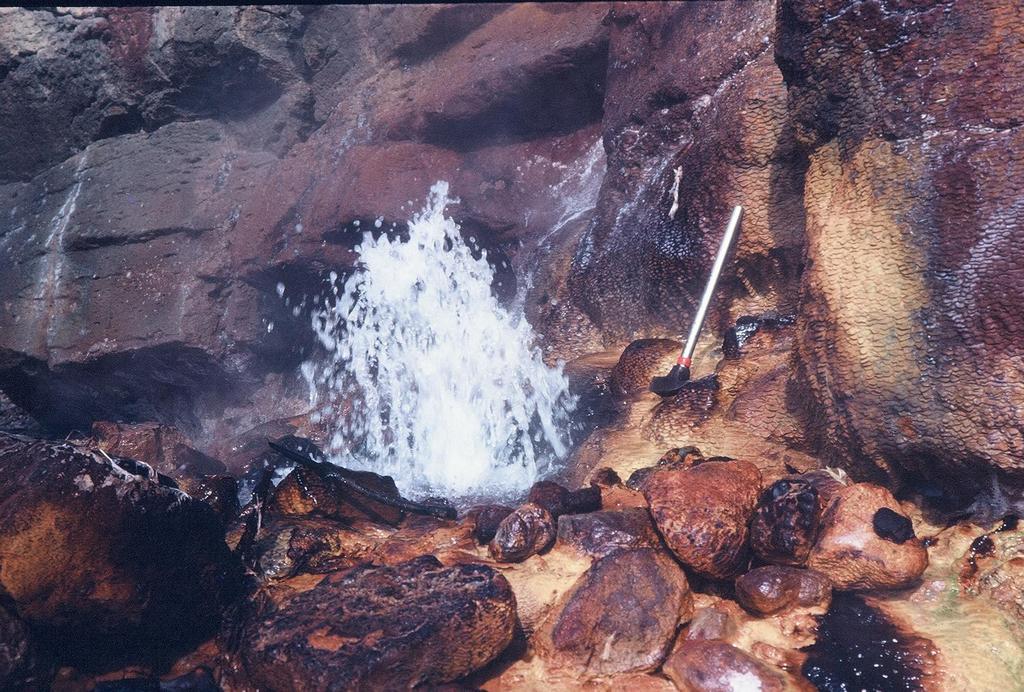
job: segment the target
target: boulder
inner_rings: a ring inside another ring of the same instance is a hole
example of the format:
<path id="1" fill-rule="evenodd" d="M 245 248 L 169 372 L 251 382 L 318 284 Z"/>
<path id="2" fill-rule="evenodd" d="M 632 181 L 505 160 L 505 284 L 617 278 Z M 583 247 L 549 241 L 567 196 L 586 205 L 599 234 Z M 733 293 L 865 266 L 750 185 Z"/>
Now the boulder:
<path id="1" fill-rule="evenodd" d="M 519 507 L 501 521 L 494 536 L 489 545 L 489 550 L 492 557 L 499 562 L 518 562 L 546 549 L 554 542 L 557 528 L 555 521 L 547 510 L 536 504 L 528 503 Z"/>
<path id="2" fill-rule="evenodd" d="M 437 685 L 449 682 L 481 668 L 499 655 L 512 639 L 516 618 L 515 600 L 507 580 L 494 570 L 482 565 L 462 565 L 446 568 L 429 555 L 391 567 L 363 566 L 327 576 L 310 590 L 295 592 L 286 588 L 281 596 L 264 593 L 256 598 L 241 631 L 241 656 L 254 684 L 264 688 L 297 690 L 408 688 L 420 685 Z"/>
<path id="3" fill-rule="evenodd" d="M 761 490 L 761 476 L 756 466 L 746 461 L 708 461 L 690 469 L 655 471 L 643 487 L 656 526 L 670 548 L 681 561 L 700 575 L 716 579 L 728 579 L 742 572 L 748 558 L 748 524 Z"/>
<path id="4" fill-rule="evenodd" d="M 241 570 L 225 545 L 223 524 L 210 507 L 158 482 L 149 472 L 135 475 L 144 465 L 124 467 L 90 449 L 0 434 L 0 583 L 24 620 L 57 643 L 68 656 L 113 654 L 138 657 L 198 642 L 218 625 L 220 608 L 233 594 Z"/>
<path id="5" fill-rule="evenodd" d="M 904 517 L 902 510 L 890 491 L 880 486 L 867 483 L 858 483 L 847 486 L 836 492 L 830 504 L 823 514 L 819 536 L 810 553 L 807 566 L 826 575 L 837 590 L 860 590 L 895 589 L 910 586 L 921 577 L 928 565 L 928 553 L 920 539 L 915 537 L 898 542 L 889 537 L 881 536 L 875 531 L 874 520 L 879 510 L 885 509 Z"/>
<path id="6" fill-rule="evenodd" d="M 558 541 L 572 546 L 583 553 L 599 558 L 621 549 L 636 548 L 660 548 L 660 540 L 647 509 L 640 507 L 634 507 L 617 510 L 608 510 L 576 515 L 569 515 L 558 518 L 557 535 Z"/>
<path id="7" fill-rule="evenodd" d="M 831 584 L 826 576 L 816 571 L 773 565 L 756 568 L 739 577 L 735 583 L 737 600 L 748 610 L 758 615 L 771 615 L 792 607 L 811 608 L 819 608 L 824 611 L 831 599 Z"/>
<path id="8" fill-rule="evenodd" d="M 761 692 L 777 692 L 815 689 L 805 682 L 796 680 L 782 671 L 769 666 L 743 651 L 725 642 L 714 640 L 689 640 L 682 643 L 664 664 L 663 672 L 679 689 L 688 692 L 736 692 L 740 690 L 757 690 Z"/>
<path id="9" fill-rule="evenodd" d="M 501 505 L 484 505 L 471 508 L 467 513 L 466 519 L 472 522 L 474 537 L 480 545 L 488 544 L 494 537 L 502 521 L 513 512 L 512 508 Z"/>
<path id="10" fill-rule="evenodd" d="M 392 531 L 367 521 L 354 526 L 318 517 L 274 517 L 264 520 L 250 547 L 245 551 L 247 560 L 262 577 L 272 580 L 281 580 L 303 573 L 322 574 L 354 566 L 371 560 L 376 549 L 389 538 Z"/>
<path id="11" fill-rule="evenodd" d="M 685 574 L 671 558 L 658 549 L 642 548 L 618 550 L 596 561 L 564 597 L 562 605 L 544 630 L 542 648 L 550 647 L 550 654 L 557 662 L 584 677 L 592 677 L 652 671 L 659 666 L 668 652 L 679 625 L 688 621 L 692 614 L 692 600 Z"/>

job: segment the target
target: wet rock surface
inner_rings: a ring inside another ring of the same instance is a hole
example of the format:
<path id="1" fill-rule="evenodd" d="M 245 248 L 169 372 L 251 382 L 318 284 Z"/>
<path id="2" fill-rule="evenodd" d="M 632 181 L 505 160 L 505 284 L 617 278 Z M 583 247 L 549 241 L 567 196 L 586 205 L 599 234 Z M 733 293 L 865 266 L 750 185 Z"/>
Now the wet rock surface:
<path id="1" fill-rule="evenodd" d="M 495 658 L 510 643 L 515 623 L 515 601 L 507 581 L 492 569 L 478 564 L 444 568 L 434 557 L 427 556 L 392 567 L 362 567 L 329 576 L 308 591 L 282 596 L 279 602 L 269 595 L 258 597 L 241 633 L 242 653 L 247 669 L 257 684 L 275 689 L 313 690 L 336 687 L 355 688 L 404 687 L 445 683 L 477 670 Z"/>
<path id="2" fill-rule="evenodd" d="M 221 607 L 234 592 L 239 569 L 225 544 L 222 524 L 211 508 L 149 478 L 131 473 L 97 453 L 76 447 L 1 435 L 0 448 L 0 582 L 20 616 L 59 645 L 67 656 L 144 656 L 192 644 L 217 626 Z"/>
<path id="3" fill-rule="evenodd" d="M 750 525 L 750 544 L 755 555 L 764 561 L 777 564 L 800 565 L 805 563 L 817 536 L 821 507 L 818 491 L 809 481 L 798 479 L 782 479 L 774 483 L 765 490 L 758 502 Z"/>
<path id="4" fill-rule="evenodd" d="M 594 563 L 565 597 L 564 604 L 550 625 L 549 635 L 552 655 L 587 677 L 655 670 L 666 655 L 678 626 L 692 616 L 692 602 L 685 574 L 671 558 L 656 549 L 626 549 L 613 552 Z"/>
<path id="5" fill-rule="evenodd" d="M 751 689 L 776 692 L 814 689 L 809 686 L 802 686 L 784 673 L 763 663 L 749 654 L 725 642 L 712 640 L 685 641 L 665 663 L 663 671 L 680 690 L 696 692 L 724 692 L 741 689 Z"/>
<path id="6" fill-rule="evenodd" d="M 557 534 L 558 541 L 572 546 L 583 552 L 596 557 L 602 557 L 620 549 L 630 548 L 659 547 L 660 539 L 655 529 L 648 511 L 644 508 L 636 507 L 560 517 L 558 521 Z"/>
<path id="7" fill-rule="evenodd" d="M 751 570 L 737 579 L 735 585 L 737 600 L 751 612 L 761 615 L 770 615 L 794 606 L 827 608 L 831 598 L 831 584 L 826 576 L 815 571 L 779 566 L 765 566 Z"/>
<path id="8" fill-rule="evenodd" d="M 874 518 L 879 510 L 886 509 L 906 520 L 899 505 L 887 489 L 873 484 L 860 483 L 847 486 L 836 492 L 822 517 L 820 533 L 807 562 L 808 566 L 827 575 L 837 590 L 893 589 L 911 585 L 922 575 L 928 564 L 928 555 L 919 538 L 910 538 L 898 543 L 880 536 L 875 531 Z"/>
<path id="9" fill-rule="evenodd" d="M 502 520 L 489 544 L 489 551 L 493 558 L 501 562 L 516 562 L 524 559 L 549 547 L 555 539 L 557 528 L 555 520 L 549 511 L 540 506 L 530 502 L 519 507 Z"/>
<path id="10" fill-rule="evenodd" d="M 748 523 L 761 490 L 761 475 L 754 465 L 744 461 L 708 461 L 691 469 L 656 471 L 645 483 L 644 490 L 654 522 L 667 544 L 682 562 L 699 574 L 716 579 L 734 577 L 743 569 L 748 558 Z"/>
<path id="11" fill-rule="evenodd" d="M 52 659 L 44 655 L 34 641 L 27 625 L 18 619 L 14 612 L 14 605 L 0 588 L 0 689 L 41 690 L 49 689 L 49 684 L 54 672 Z"/>

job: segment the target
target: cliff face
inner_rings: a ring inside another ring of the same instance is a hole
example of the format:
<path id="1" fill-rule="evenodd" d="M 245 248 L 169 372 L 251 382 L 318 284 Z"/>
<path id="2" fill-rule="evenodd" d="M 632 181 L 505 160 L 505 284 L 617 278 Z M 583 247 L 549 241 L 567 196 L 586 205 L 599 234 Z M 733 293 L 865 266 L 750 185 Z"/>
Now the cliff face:
<path id="1" fill-rule="evenodd" d="M 730 207 L 745 205 L 744 227 L 708 326 L 717 335 L 743 314 L 797 315 L 791 399 L 803 406 L 820 452 L 863 473 L 1021 467 L 1024 463 L 1021 295 L 1017 174 L 1021 60 L 1019 11 L 996 3 L 787 2 L 643 4 L 0 10 L 0 242 L 6 267 L 0 275 L 0 389 L 51 427 L 67 429 L 101 418 L 161 419 L 213 436 L 298 410 L 289 379 L 311 343 L 306 316 L 293 314 L 273 290 L 282 281 L 292 301 L 321 290 L 326 272 L 350 267 L 361 232 L 379 218 L 397 233 L 435 180 L 448 179 L 460 201 L 451 212 L 497 261 L 503 296 L 531 277 L 525 305 L 550 357 L 570 358 L 639 337 L 685 331 Z M 677 212 L 671 217 L 675 169 L 681 170 Z"/>

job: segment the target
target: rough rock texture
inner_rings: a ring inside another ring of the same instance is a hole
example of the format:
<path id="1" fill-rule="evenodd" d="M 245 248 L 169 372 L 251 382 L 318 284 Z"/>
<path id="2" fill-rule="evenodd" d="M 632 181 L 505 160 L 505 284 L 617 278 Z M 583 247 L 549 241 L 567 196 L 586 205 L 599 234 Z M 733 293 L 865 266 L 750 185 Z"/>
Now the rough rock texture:
<path id="1" fill-rule="evenodd" d="M 873 519 L 879 508 L 887 508 L 897 513 L 903 512 L 889 490 L 873 484 L 858 483 L 847 486 L 836 492 L 822 517 L 819 536 L 807 561 L 808 566 L 828 576 L 836 589 L 851 590 L 894 589 L 911 585 L 923 574 L 928 565 L 928 554 L 919 538 L 913 538 L 900 543 L 878 536 L 873 525 Z"/>
<path id="2" fill-rule="evenodd" d="M 794 144 L 786 126 L 786 89 L 772 53 L 775 3 L 620 3 L 610 13 L 610 54 L 603 132 L 608 164 L 595 219 L 577 250 L 569 283 L 573 300 L 604 332 L 619 338 L 677 334 L 689 322 L 733 204 L 742 204 L 748 209 L 737 244 L 737 265 L 726 270 L 715 313 L 708 321 L 711 332 L 723 327 L 730 297 L 740 297 L 763 310 L 792 302 L 802 240 L 801 171 L 788 160 Z M 678 166 L 684 174 L 678 189 L 678 211 L 672 219 L 674 171 Z"/>
<path id="3" fill-rule="evenodd" d="M 796 478 L 778 480 L 766 489 L 759 500 L 750 525 L 750 542 L 752 550 L 757 557 L 767 562 L 786 565 L 804 565 L 817 536 L 822 504 L 817 489 L 808 481 Z"/>
<path id="4" fill-rule="evenodd" d="M 8 593 L 20 616 L 57 643 L 67 656 L 88 652 L 91 656 L 153 654 L 199 640 L 217 625 L 220 605 L 232 594 L 238 571 L 225 543 L 222 525 L 210 507 L 142 475 L 137 475 L 93 452 L 69 446 L 0 435 L 0 586 Z"/>
<path id="5" fill-rule="evenodd" d="M 748 524 L 761 489 L 761 475 L 754 465 L 745 461 L 708 461 L 691 469 L 656 471 L 643 487 L 656 526 L 670 548 L 683 563 L 701 575 L 717 579 L 733 578 L 743 569 L 748 558 Z"/>
<path id="6" fill-rule="evenodd" d="M 557 540 L 561 543 L 566 543 L 587 554 L 597 557 L 603 557 L 614 551 L 625 548 L 656 548 L 660 546 L 660 540 L 647 510 L 641 507 L 633 507 L 617 510 L 609 510 L 584 514 L 559 517 L 557 531 Z"/>
<path id="7" fill-rule="evenodd" d="M 632 342 L 625 348 L 610 374 L 609 385 L 613 392 L 621 396 L 627 396 L 648 391 L 651 379 L 656 376 L 666 374 L 675 363 L 683 347 L 683 343 L 670 339 L 639 339 Z"/>
<path id="8" fill-rule="evenodd" d="M 593 564 L 564 598 L 564 604 L 553 618 L 542 647 L 550 645 L 552 657 L 586 677 L 651 671 L 658 667 L 667 653 L 679 624 L 687 622 L 693 613 L 692 600 L 685 574 L 669 556 L 657 549 L 628 549 L 613 552 Z"/>
<path id="9" fill-rule="evenodd" d="M 863 474 L 912 472 L 944 483 L 950 492 L 968 498 L 979 489 L 974 474 L 984 469 L 1024 469 L 1024 441 L 1019 433 L 1024 374 L 1019 364 L 1022 355 L 1021 260 L 1018 172 L 1024 151 L 1018 102 L 1024 82 L 1024 50 L 1020 49 L 1021 7 L 995 1 L 918 3 L 852 2 L 820 3 L 786 0 L 780 6 L 776 54 L 789 88 L 790 111 L 810 160 L 805 188 L 808 271 L 804 275 L 798 339 L 805 395 L 817 403 L 815 413 L 825 424 L 822 441 L 836 461 L 848 464 Z"/>
<path id="10" fill-rule="evenodd" d="M 241 654 L 254 683 L 267 688 L 297 690 L 407 688 L 419 684 L 434 685 L 452 681 L 482 667 L 496 657 L 511 641 L 516 618 L 515 600 L 507 581 L 491 568 L 480 565 L 463 565 L 446 568 L 429 555 L 392 567 L 365 566 L 331 575 L 309 590 L 293 593 L 284 586 L 284 593 L 259 595 L 241 633 Z"/>

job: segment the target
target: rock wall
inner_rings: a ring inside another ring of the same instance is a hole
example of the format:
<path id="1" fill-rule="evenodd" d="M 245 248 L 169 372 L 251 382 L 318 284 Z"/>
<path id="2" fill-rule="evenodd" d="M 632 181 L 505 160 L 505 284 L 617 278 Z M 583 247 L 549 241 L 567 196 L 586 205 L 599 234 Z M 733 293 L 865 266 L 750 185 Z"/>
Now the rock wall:
<path id="1" fill-rule="evenodd" d="M 1024 321 L 1022 310 L 1021 187 L 1019 182 L 1024 152 L 1019 108 L 1024 74 L 1020 7 L 996 2 L 890 3 L 886 2 L 810 3 L 787 1 L 780 5 L 777 56 L 789 87 L 791 118 L 809 158 L 804 197 L 807 217 L 807 270 L 803 277 L 797 357 L 825 450 L 836 460 L 862 471 L 911 471 L 969 496 L 990 479 L 977 477 L 985 468 L 1017 473 L 1023 469 Z"/>
<path id="2" fill-rule="evenodd" d="M 398 234 L 433 182 L 445 178 L 461 201 L 450 210 L 495 262 L 499 295 L 520 296 L 550 358 L 570 358 L 644 336 L 669 337 L 685 330 L 731 206 L 745 205 L 740 239 L 712 310 L 705 339 L 713 343 L 741 315 L 798 316 L 789 400 L 825 458 L 867 476 L 908 472 L 948 482 L 990 468 L 1014 471 L 1024 465 L 1021 289 L 1018 226 L 1022 60 L 1019 8 L 1003 3 L 781 0 L 774 2 L 631 3 L 386 7 L 295 7 L 0 10 L 0 250 L 0 389 L 56 433 L 102 419 L 163 420 L 206 440 L 302 411 L 294 369 L 312 346 L 305 309 L 331 270 L 346 272 L 365 228 Z"/>

